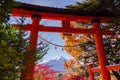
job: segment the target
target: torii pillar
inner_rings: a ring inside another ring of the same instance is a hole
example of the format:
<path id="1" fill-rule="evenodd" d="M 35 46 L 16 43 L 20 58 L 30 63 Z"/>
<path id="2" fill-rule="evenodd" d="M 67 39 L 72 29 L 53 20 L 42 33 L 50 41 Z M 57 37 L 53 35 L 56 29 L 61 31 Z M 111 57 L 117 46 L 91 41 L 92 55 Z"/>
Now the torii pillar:
<path id="1" fill-rule="evenodd" d="M 24 60 L 30 61 L 28 60 L 32 60 L 32 62 L 26 62 L 25 64 L 26 68 L 24 71 L 24 68 L 21 74 L 21 80 L 33 80 L 34 76 L 34 71 L 35 63 L 35 59 L 31 59 L 34 58 L 35 58 L 36 54 L 36 50 L 38 37 L 38 31 L 39 23 L 41 19 L 41 16 L 37 14 L 34 14 L 31 16 L 32 20 L 32 24 L 30 30 L 31 31 L 30 34 L 31 32 L 30 36 L 30 40 L 29 44 L 28 49 L 30 53 L 29 55 L 25 57 L 26 59 Z"/>
<path id="2" fill-rule="evenodd" d="M 92 22 L 93 28 L 95 32 L 94 36 L 95 40 L 95 42 L 98 54 L 98 59 L 100 66 L 102 78 L 102 80 L 111 80 L 110 75 L 106 67 L 107 63 L 105 51 L 103 43 L 102 34 L 100 26 L 100 20 L 98 19 L 94 19 Z"/>

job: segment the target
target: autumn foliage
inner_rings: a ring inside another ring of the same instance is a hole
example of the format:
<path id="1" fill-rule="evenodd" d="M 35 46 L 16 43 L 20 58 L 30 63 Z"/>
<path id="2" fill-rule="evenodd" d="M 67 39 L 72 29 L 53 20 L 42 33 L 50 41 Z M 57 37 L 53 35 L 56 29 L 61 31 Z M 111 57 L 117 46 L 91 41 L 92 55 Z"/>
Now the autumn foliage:
<path id="1" fill-rule="evenodd" d="M 86 52 L 87 52 L 88 53 L 87 54 L 91 54 L 94 53 L 92 49 L 88 48 L 86 49 L 88 50 L 85 50 L 84 46 L 81 47 L 81 45 L 86 44 L 91 41 L 93 41 L 93 36 L 89 35 L 85 34 L 87 35 L 79 34 L 75 34 L 71 33 L 71 35 L 69 35 L 65 33 L 61 34 L 62 38 L 62 39 L 66 40 L 65 41 L 65 45 L 66 47 L 64 48 L 66 52 L 67 52 L 75 59 L 72 59 L 68 62 L 65 61 L 64 63 L 64 67 L 68 73 L 69 75 L 73 76 L 73 74 L 77 77 L 82 74 L 84 76 L 88 76 L 87 67 L 87 65 L 82 65 L 85 63 L 81 64 L 83 61 L 81 61 L 81 56 L 82 58 L 84 54 L 85 56 Z M 86 23 L 75 22 L 71 21 L 70 23 L 70 27 L 73 28 L 83 29 L 87 29 L 88 28 L 88 24 Z M 88 51 L 90 52 L 88 52 L 87 51 L 90 50 Z"/>
<path id="2" fill-rule="evenodd" d="M 67 76 L 66 80 L 83 80 L 85 79 L 81 76 L 73 75 L 69 76 Z"/>
<path id="3" fill-rule="evenodd" d="M 89 41 L 93 40 L 93 37 L 89 35 L 75 34 L 71 33 L 71 36 L 69 33 L 69 35 L 67 33 L 61 34 L 63 40 L 65 40 L 65 46 L 68 46 L 64 48 L 66 51 L 67 52 L 75 58 L 81 57 L 80 56 L 84 53 L 85 53 L 84 49 L 81 47 L 80 46 L 80 45 L 85 44 Z M 84 24 L 77 22 L 72 22 L 74 21 L 70 22 L 71 26 L 70 24 L 71 28 L 76 28 L 81 29 L 79 28 L 86 29 L 89 27 L 86 25 L 82 25 Z"/>
<path id="4" fill-rule="evenodd" d="M 54 80 L 54 79 L 56 75 L 57 71 L 52 70 L 51 71 L 50 66 L 47 66 L 39 64 L 35 67 L 35 75 L 34 73 L 35 80 Z"/>
<path id="5" fill-rule="evenodd" d="M 68 77 L 64 80 L 87 80 L 87 76 L 86 78 L 83 74 L 85 74 L 84 71 L 85 73 L 85 68 L 80 68 L 84 66 L 81 64 L 80 63 L 80 62 L 74 59 L 71 59 L 69 62 L 65 61 L 64 62 L 64 67 L 68 73 L 67 74 L 66 76 Z"/>

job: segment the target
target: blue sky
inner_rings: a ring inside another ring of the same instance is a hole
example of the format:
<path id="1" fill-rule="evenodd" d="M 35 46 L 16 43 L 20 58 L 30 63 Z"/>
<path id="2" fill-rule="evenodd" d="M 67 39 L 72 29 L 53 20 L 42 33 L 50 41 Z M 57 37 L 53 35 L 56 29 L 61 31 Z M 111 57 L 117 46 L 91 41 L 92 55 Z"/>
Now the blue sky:
<path id="1" fill-rule="evenodd" d="M 80 2 L 82 0 L 15 0 L 17 1 L 21 1 L 21 2 L 33 4 L 45 6 L 56 7 L 61 8 L 65 8 L 66 5 L 75 4 L 76 2 Z M 49 50 L 47 55 L 44 56 L 43 60 L 48 60 L 54 57 L 60 55 L 58 56 L 62 56 L 68 59 L 72 58 L 71 57 L 68 53 L 67 54 L 65 50 L 63 51 L 61 47 L 57 47 L 57 49 L 55 49 L 55 46 L 51 45 L 50 46 L 50 50 Z M 43 32 L 41 33 L 40 31 L 39 35 L 40 35 L 44 38 L 46 38 L 49 42 L 51 39 L 51 42 L 57 44 L 62 45 L 66 44 L 64 42 L 64 40 L 62 40 L 60 35 L 58 34 L 60 33 L 47 33 Z M 49 21 L 43 20 L 42 19 L 41 24 L 48 25 L 56 26 L 60 26 L 60 22 L 58 21 Z"/>
<path id="2" fill-rule="evenodd" d="M 15 0 L 17 1 L 21 1 L 22 2 L 34 4 L 46 6 L 56 7 L 65 8 L 66 5 L 75 4 L 77 2 L 83 1 L 81 0 Z"/>

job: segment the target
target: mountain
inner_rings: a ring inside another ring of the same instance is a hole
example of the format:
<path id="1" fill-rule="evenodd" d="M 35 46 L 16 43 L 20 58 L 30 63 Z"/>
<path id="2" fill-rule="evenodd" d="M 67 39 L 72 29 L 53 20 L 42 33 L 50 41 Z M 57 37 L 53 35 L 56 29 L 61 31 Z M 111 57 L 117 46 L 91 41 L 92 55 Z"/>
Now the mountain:
<path id="1" fill-rule="evenodd" d="M 51 67 L 51 69 L 59 72 L 66 72 L 64 68 L 64 60 L 69 61 L 67 59 L 62 56 L 57 56 L 47 61 L 44 61 L 39 64 L 41 64 L 46 65 Z"/>

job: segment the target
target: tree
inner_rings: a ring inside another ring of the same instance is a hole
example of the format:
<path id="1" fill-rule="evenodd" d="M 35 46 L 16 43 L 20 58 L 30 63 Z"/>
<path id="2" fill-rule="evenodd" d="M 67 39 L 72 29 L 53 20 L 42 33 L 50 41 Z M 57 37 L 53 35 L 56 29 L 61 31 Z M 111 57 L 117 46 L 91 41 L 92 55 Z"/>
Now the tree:
<path id="1" fill-rule="evenodd" d="M 0 0 L 0 24 L 4 23 L 5 22 L 6 23 L 10 18 L 10 14 L 12 11 L 13 7 L 20 5 L 16 2 L 13 1 L 15 0 Z"/>
<path id="2" fill-rule="evenodd" d="M 68 77 L 67 76 L 66 80 L 84 80 L 84 78 L 79 75 L 80 76 L 74 75 L 72 75 Z"/>
<path id="3" fill-rule="evenodd" d="M 1 35 L 0 42 L 0 59 L 1 57 L 0 63 L 1 61 L 0 68 L 0 72 L 1 70 L 0 75 L 0 76 L 2 80 L 11 80 L 16 78 L 20 75 L 18 74 L 19 70 L 18 68 L 19 66 L 19 62 L 23 56 L 22 57 L 23 53 L 18 53 L 18 50 L 17 52 L 18 48 L 17 50 L 15 49 L 20 47 L 16 47 L 18 46 L 18 43 L 15 43 L 19 40 L 15 39 L 17 35 L 13 28 L 9 26 L 4 26 L 2 25 L 0 29 L 0 37 Z"/>
<path id="4" fill-rule="evenodd" d="M 15 6 L 19 6 L 20 5 L 12 0 L 1 0 L 0 3 L 0 13 L 1 11 L 0 16 L 0 64 L 1 62 L 0 67 L 0 79 L 3 80 L 14 80 L 21 77 L 21 71 L 26 68 L 26 63 L 29 63 L 34 60 L 35 61 L 36 61 L 42 58 L 47 52 L 48 48 L 48 44 L 44 43 L 41 41 L 38 48 L 36 49 L 38 50 L 32 51 L 30 52 L 28 49 L 29 41 L 29 37 L 25 38 L 27 34 L 21 29 L 23 27 L 22 24 L 24 24 L 24 19 L 26 18 L 20 18 L 21 24 L 20 28 L 19 29 L 20 30 L 16 30 L 13 26 L 8 23 L 8 22 L 10 18 L 10 13 L 12 12 L 12 8 Z M 28 56 L 34 53 L 36 56 L 35 57 L 28 61 L 26 58 L 26 56 Z"/>
<path id="5" fill-rule="evenodd" d="M 104 36 L 104 42 L 106 54 L 106 56 L 108 60 L 108 64 L 110 65 L 115 64 L 119 64 L 120 62 L 119 63 L 120 58 L 118 57 L 120 57 L 119 53 L 120 48 L 119 43 L 120 45 L 120 31 L 119 24 L 120 20 L 119 16 L 120 18 L 119 12 L 120 14 L 119 8 L 120 10 L 120 1 L 118 0 L 87 0 L 81 3 L 78 2 L 74 5 L 67 6 L 68 9 L 77 9 L 90 12 L 95 11 L 100 11 L 105 10 L 110 11 L 115 15 L 115 19 L 112 21 L 110 22 L 112 23 L 107 23 L 101 24 L 101 28 L 109 30 L 113 29 L 112 30 L 117 34 L 114 36 Z M 76 39 L 77 40 L 74 42 L 77 42 L 78 43 L 73 43 L 72 45 L 74 45 L 78 44 L 79 46 L 79 47 L 77 46 L 80 50 L 81 48 L 81 53 L 80 51 L 73 56 L 74 57 L 75 55 L 75 58 L 81 62 L 81 61 L 85 63 L 83 64 L 86 64 L 90 62 L 93 62 L 94 66 L 98 66 L 98 61 L 97 57 L 96 50 L 93 37 L 89 35 L 82 35 L 83 36 L 87 36 L 89 40 L 86 41 L 85 37 L 84 39 L 85 43 L 83 42 L 83 38 L 81 43 L 81 41 L 76 41 L 78 40 L 82 38 L 81 36 L 79 38 L 76 34 L 76 36 L 77 37 L 73 36 L 75 34 L 71 34 L 73 35 L 69 37 L 63 36 L 65 37 L 66 43 L 66 44 L 71 43 L 66 41 L 71 41 L 71 42 L 74 41 Z M 72 56 L 74 53 L 74 49 L 75 51 L 76 45 L 74 48 L 70 48 L 65 50 L 70 53 Z M 120 76 L 119 71 L 117 71 L 113 70 L 112 72 L 118 79 L 119 80 L 120 78 Z M 81 23 L 75 22 L 74 25 L 77 25 L 76 27 L 78 26 L 78 28 Z M 87 23 L 87 27 L 89 28 L 89 26 Z M 71 40 L 71 37 L 75 39 L 73 40 L 73 39 Z M 86 23 L 85 22 L 82 26 L 86 24 Z M 83 54 L 79 56 L 78 54 Z M 80 24 L 78 25 L 76 24 Z M 91 52 L 92 50 L 92 54 Z"/>
<path id="6" fill-rule="evenodd" d="M 39 64 L 35 66 L 35 75 L 34 73 L 35 80 L 54 80 L 54 79 L 56 75 L 57 71 L 52 70 L 51 71 L 50 66 L 46 66 L 41 64 Z"/>
<path id="7" fill-rule="evenodd" d="M 88 76 L 87 67 L 85 65 L 81 64 L 80 63 L 78 60 L 72 59 L 68 62 L 65 61 L 64 63 L 64 67 L 68 73 L 67 72 L 68 77 L 71 76 L 69 77 L 76 76 L 82 76 L 79 78 L 87 77 Z"/>
<path id="8" fill-rule="evenodd" d="M 25 34 L 24 33 L 24 32 L 20 30 L 16 30 L 13 26 L 7 25 L 1 25 L 0 28 L 0 37 L 1 35 L 0 42 L 0 60 L 1 58 L 0 63 L 1 61 L 0 68 L 0 78 L 3 80 L 12 80 L 21 76 L 20 75 L 21 70 L 25 69 L 26 67 L 26 63 L 31 63 L 33 60 L 36 61 L 40 59 L 46 54 L 48 49 L 48 45 L 46 43 L 40 42 L 39 46 L 37 50 L 38 51 L 34 51 L 30 52 L 28 49 L 28 38 L 23 38 L 27 35 Z M 32 53 L 36 54 L 36 56 L 30 60 L 28 61 L 26 58 L 26 56 L 29 56 L 30 54 L 34 54 Z"/>
<path id="9" fill-rule="evenodd" d="M 1 11 L 0 16 L 0 37 L 1 35 L 0 42 L 0 59 L 1 57 L 0 63 L 1 61 L 0 68 L 0 78 L 3 80 L 12 80 L 18 77 L 19 76 L 18 71 L 20 70 L 16 68 L 19 66 L 19 61 L 20 57 L 16 57 L 14 56 L 19 56 L 22 54 L 17 54 L 17 50 L 15 49 L 18 47 L 14 47 L 15 43 L 17 44 L 19 44 L 15 42 L 17 41 L 16 36 L 18 35 L 12 26 L 8 25 L 7 22 L 9 19 L 9 15 L 10 17 L 9 13 L 12 11 L 12 7 L 16 5 L 16 4 L 13 3 L 12 0 L 6 1 L 8 0 L 1 0 L 0 3 L 0 13 Z"/>
<path id="10" fill-rule="evenodd" d="M 85 56 L 88 55 L 86 56 L 90 55 L 89 56 L 91 55 L 91 57 L 96 54 L 96 51 L 93 49 L 95 49 L 95 45 L 90 45 L 95 43 L 94 42 L 93 36 L 89 35 L 78 34 L 74 34 L 68 35 L 64 34 L 63 33 L 62 38 L 65 39 L 65 44 L 66 42 L 65 46 L 69 46 L 70 47 L 65 47 L 65 50 L 75 58 L 74 62 L 73 62 L 72 66 L 67 66 L 69 67 L 65 68 L 68 72 L 70 69 L 71 73 L 70 71 L 69 74 L 72 73 L 79 73 L 76 75 L 80 76 L 78 75 L 82 74 L 82 76 L 88 76 L 87 67 L 88 64 L 86 64 L 95 60 L 91 58 L 89 59 Z M 87 23 L 71 22 L 71 27 L 76 28 L 90 28 Z M 71 61 L 65 63 L 67 63 L 67 64 L 71 63 Z M 79 66 L 75 64 L 80 64 Z M 86 57 L 86 59 L 84 58 L 82 57 Z M 89 44 L 90 43 L 92 44 Z"/>

